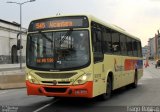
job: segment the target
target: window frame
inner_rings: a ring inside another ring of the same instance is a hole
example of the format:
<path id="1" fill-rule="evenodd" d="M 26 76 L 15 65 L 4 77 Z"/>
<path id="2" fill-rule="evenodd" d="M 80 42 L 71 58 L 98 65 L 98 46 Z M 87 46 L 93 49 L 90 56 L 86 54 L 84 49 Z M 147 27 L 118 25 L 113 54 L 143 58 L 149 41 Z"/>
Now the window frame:
<path id="1" fill-rule="evenodd" d="M 102 25 L 99 24 L 94 22 L 91 22 L 91 32 L 92 44 L 92 48 L 94 60 L 94 63 L 102 62 L 104 59 L 103 46 L 103 42 L 102 44 L 103 38 L 102 29 L 103 29 Z M 100 39 L 100 45 L 99 49 L 100 48 L 98 53 L 98 49 L 96 52 L 95 50 L 94 46 L 95 48 L 95 43 L 98 44 L 99 44 L 98 41 L 93 40 L 96 39 L 94 38 L 99 39 L 97 38 L 99 31 L 101 36 Z M 94 37 L 95 36 L 97 37 Z"/>

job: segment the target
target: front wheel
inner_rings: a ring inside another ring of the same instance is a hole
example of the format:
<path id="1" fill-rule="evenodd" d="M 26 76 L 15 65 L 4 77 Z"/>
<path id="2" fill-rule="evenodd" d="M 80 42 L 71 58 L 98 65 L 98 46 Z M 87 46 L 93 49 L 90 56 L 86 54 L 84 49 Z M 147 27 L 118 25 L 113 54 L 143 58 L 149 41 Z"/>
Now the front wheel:
<path id="1" fill-rule="evenodd" d="M 102 94 L 101 96 L 100 94 L 100 99 L 102 100 L 106 100 L 110 98 L 111 96 L 112 86 L 112 82 L 110 77 L 108 77 L 106 87 L 106 93 Z"/>

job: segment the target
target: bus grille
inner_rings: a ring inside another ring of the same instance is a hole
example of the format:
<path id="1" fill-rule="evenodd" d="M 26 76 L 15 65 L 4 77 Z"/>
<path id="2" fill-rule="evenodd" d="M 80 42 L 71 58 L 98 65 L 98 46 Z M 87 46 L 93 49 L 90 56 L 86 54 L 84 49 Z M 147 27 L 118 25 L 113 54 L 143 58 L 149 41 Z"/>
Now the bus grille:
<path id="1" fill-rule="evenodd" d="M 42 78 L 53 79 L 64 79 L 69 78 L 77 74 L 76 72 L 72 73 L 40 73 L 36 72 L 37 75 Z"/>
<path id="2" fill-rule="evenodd" d="M 53 81 L 42 81 L 42 83 L 51 84 L 53 85 Z M 70 81 L 64 82 L 60 81 L 62 82 L 58 82 L 58 84 L 70 84 Z"/>
<path id="3" fill-rule="evenodd" d="M 47 92 L 58 93 L 62 93 L 66 92 L 67 88 L 54 88 L 44 87 L 45 91 Z"/>

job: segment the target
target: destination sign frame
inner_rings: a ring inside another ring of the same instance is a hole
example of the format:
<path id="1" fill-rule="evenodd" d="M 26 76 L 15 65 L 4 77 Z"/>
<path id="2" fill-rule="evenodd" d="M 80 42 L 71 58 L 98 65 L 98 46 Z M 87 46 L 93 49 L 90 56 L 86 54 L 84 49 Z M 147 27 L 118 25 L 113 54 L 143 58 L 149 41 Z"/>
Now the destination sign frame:
<path id="1" fill-rule="evenodd" d="M 28 32 L 40 31 L 45 30 L 51 30 L 62 29 L 77 28 L 85 28 L 89 27 L 89 25 L 88 18 L 85 16 L 70 16 L 66 17 L 67 16 L 63 17 L 56 17 L 43 19 L 32 21 L 29 26 Z"/>

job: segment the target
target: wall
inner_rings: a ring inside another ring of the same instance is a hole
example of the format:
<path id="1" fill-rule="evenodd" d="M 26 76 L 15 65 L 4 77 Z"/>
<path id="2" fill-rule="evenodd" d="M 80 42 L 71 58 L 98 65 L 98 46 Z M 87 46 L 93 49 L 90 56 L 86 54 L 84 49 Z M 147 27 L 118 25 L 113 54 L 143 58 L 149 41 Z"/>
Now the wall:
<path id="1" fill-rule="evenodd" d="M 0 20 L 0 64 L 8 64 L 12 63 L 12 49 L 13 45 L 17 45 L 17 35 L 19 32 L 19 25 L 8 22 L 4 22 Z M 22 43 L 23 47 L 22 52 L 23 59 L 23 63 L 25 63 L 25 58 L 26 52 L 25 48 L 26 44 L 26 34 L 23 34 L 22 39 Z M 19 56 L 19 49 L 17 52 L 18 57 L 17 55 L 18 58 Z M 19 62 L 18 59 L 17 61 Z"/>
<path id="2" fill-rule="evenodd" d="M 150 38 L 148 42 L 150 53 L 150 57 L 153 58 L 155 57 L 155 38 Z"/>
<path id="3" fill-rule="evenodd" d="M 149 49 L 148 51 L 148 46 L 144 46 L 142 49 L 142 51 L 143 59 L 144 59 L 148 58 L 149 54 L 148 55 Z"/>

